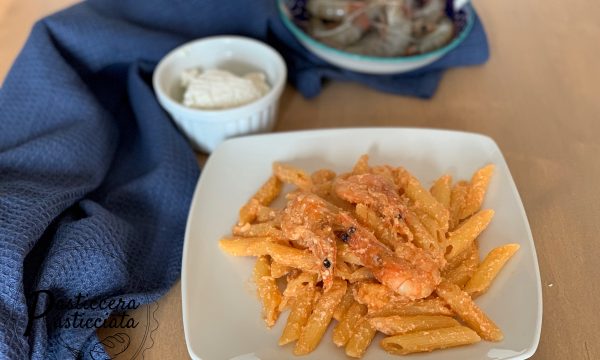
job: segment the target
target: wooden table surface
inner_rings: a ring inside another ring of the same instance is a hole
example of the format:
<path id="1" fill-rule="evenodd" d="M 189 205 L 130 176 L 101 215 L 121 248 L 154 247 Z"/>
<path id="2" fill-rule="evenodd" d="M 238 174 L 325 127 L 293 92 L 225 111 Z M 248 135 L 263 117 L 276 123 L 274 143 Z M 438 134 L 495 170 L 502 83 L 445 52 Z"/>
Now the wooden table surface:
<path id="1" fill-rule="evenodd" d="M 535 359 L 600 359 L 600 285 L 600 249 L 598 238 L 600 231 L 600 193 L 598 186 L 600 175 L 600 69 L 600 2 L 588 0 L 558 1 L 475 0 L 475 5 L 487 30 L 491 48 L 491 60 L 483 66 L 447 71 L 435 97 L 427 101 L 383 94 L 359 85 L 348 83 L 328 83 L 319 98 L 307 101 L 292 88 L 287 88 L 282 99 L 277 131 L 356 126 L 407 126 L 452 129 L 483 133 L 495 139 L 505 156 L 522 198 L 535 239 L 542 279 L 544 314 L 541 339 Z M 73 1 L 69 0 L 1 0 L 0 5 L 0 78 L 1 80 L 22 45 L 34 20 Z M 180 284 L 178 282 L 159 303 L 157 315 L 159 326 L 153 337 L 154 345 L 144 354 L 147 359 L 182 359 L 188 357 L 182 328 Z"/>

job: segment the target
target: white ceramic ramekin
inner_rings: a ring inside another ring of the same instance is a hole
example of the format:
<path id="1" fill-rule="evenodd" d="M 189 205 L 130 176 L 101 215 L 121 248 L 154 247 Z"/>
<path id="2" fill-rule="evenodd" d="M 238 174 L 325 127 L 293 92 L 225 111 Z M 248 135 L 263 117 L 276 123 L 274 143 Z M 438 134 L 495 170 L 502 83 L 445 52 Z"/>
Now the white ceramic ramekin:
<path id="1" fill-rule="evenodd" d="M 159 102 L 171 116 L 178 127 L 187 137 L 195 149 L 210 152 L 221 142 L 227 138 L 247 134 L 271 131 L 275 124 L 278 102 L 286 81 L 287 71 L 285 63 L 280 54 L 268 45 L 253 39 L 237 36 L 216 36 L 205 38 L 187 43 L 171 51 L 159 63 L 153 75 L 153 87 Z M 187 107 L 181 103 L 183 89 L 180 84 L 180 77 L 183 71 L 192 68 L 208 69 L 217 68 L 230 71 L 238 75 L 243 75 L 257 70 L 264 73 L 271 88 L 269 92 L 258 100 L 235 108 L 220 110 L 204 110 Z"/>

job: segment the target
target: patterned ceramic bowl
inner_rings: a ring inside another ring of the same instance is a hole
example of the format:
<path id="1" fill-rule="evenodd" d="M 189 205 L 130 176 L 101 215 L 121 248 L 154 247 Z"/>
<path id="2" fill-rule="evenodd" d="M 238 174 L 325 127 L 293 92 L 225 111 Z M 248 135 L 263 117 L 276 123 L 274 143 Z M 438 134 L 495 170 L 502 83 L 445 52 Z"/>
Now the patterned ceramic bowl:
<path id="1" fill-rule="evenodd" d="M 455 28 L 455 36 L 449 43 L 442 47 L 426 53 L 411 56 L 393 57 L 382 57 L 362 55 L 341 50 L 330 46 L 311 37 L 306 31 L 309 15 L 306 9 L 306 0 L 278 0 L 278 7 L 283 24 L 307 49 L 319 57 L 334 65 L 346 69 L 364 73 L 377 74 L 388 74 L 408 72 L 428 65 L 439 59 L 462 43 L 471 31 L 474 21 L 473 13 L 469 7 L 463 7 L 457 11 L 447 9 L 447 14 L 453 20 Z M 467 2 L 461 1 L 461 6 Z"/>

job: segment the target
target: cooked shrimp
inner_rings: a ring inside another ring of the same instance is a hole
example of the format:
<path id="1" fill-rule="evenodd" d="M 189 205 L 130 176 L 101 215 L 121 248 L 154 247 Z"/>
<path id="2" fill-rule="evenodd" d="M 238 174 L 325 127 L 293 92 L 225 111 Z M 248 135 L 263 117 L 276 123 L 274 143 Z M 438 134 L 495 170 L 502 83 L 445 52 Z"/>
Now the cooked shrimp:
<path id="1" fill-rule="evenodd" d="M 307 10 L 309 11 L 311 15 L 324 20 L 335 21 L 341 21 L 352 14 L 355 11 L 365 8 L 368 5 L 362 1 L 334 0 L 309 0 L 306 5 Z"/>
<path id="2" fill-rule="evenodd" d="M 346 212 L 339 212 L 336 217 L 337 226 L 342 226 L 345 230 L 336 232 L 339 238 L 349 245 L 350 249 L 356 254 L 364 265 L 371 270 L 375 278 L 398 294 L 411 300 L 424 298 L 430 295 L 441 281 L 439 265 L 435 258 L 425 250 L 419 248 L 409 243 L 403 243 L 393 252 L 378 241 L 372 233 L 362 226 Z"/>
<path id="3" fill-rule="evenodd" d="M 335 207 L 316 195 L 310 193 L 300 192 L 293 198 L 284 210 L 281 222 L 281 228 L 285 236 L 293 241 L 297 241 L 308 247 L 311 251 L 319 260 L 321 264 L 319 270 L 323 281 L 324 289 L 328 290 L 333 283 L 334 270 L 336 263 L 337 248 L 335 236 L 332 229 L 333 216 L 336 211 Z"/>
<path id="4" fill-rule="evenodd" d="M 414 19 L 422 20 L 426 23 L 435 23 L 445 16 L 446 0 L 413 0 L 408 2 L 408 6 L 410 10 L 411 14 Z"/>
<path id="5" fill-rule="evenodd" d="M 345 179 L 337 179 L 334 185 L 335 192 L 339 197 L 352 203 L 361 203 L 375 211 L 396 231 L 400 234 L 405 236 L 409 241 L 412 240 L 412 234 L 403 219 L 407 210 L 406 206 L 403 202 L 393 183 L 387 178 L 381 175 L 366 173 L 368 174 L 353 175 Z"/>
<path id="6" fill-rule="evenodd" d="M 312 34 L 314 37 L 327 44 L 334 47 L 342 48 L 359 40 L 364 34 L 369 25 L 369 23 L 361 18 L 356 19 L 353 21 L 346 21 L 339 24 L 332 28 L 319 19 L 311 18 Z"/>
<path id="7" fill-rule="evenodd" d="M 336 241 L 336 236 L 349 245 L 350 249 L 373 274 L 375 278 L 398 294 L 412 300 L 429 296 L 441 279 L 439 265 L 429 253 L 408 243 L 401 243 L 394 253 L 377 240 L 375 236 L 349 214 L 329 203 L 315 194 L 299 192 L 290 202 L 283 212 L 281 228 L 285 236 L 293 241 L 298 241 L 306 245 L 321 262 L 320 272 L 326 291 L 332 285 L 337 252 Z"/>
<path id="8" fill-rule="evenodd" d="M 448 19 L 444 19 L 436 25 L 434 30 L 428 34 L 423 37 L 420 41 L 417 46 L 419 52 L 423 53 L 428 52 L 441 47 L 450 41 L 454 35 L 454 26 L 452 22 Z"/>

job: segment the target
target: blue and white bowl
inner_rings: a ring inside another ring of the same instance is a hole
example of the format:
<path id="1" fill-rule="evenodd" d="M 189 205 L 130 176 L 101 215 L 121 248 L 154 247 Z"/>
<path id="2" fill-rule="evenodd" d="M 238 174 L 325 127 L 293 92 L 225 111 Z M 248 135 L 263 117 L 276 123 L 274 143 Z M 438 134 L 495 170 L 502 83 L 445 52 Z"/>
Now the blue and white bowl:
<path id="1" fill-rule="evenodd" d="M 462 43 L 467 37 L 472 29 L 474 22 L 474 16 L 472 10 L 468 7 L 464 7 L 450 15 L 457 29 L 455 38 L 445 46 L 430 52 L 411 56 L 393 57 L 382 57 L 370 56 L 352 53 L 329 46 L 313 38 L 303 31 L 298 24 L 306 21 L 307 14 L 304 10 L 305 0 L 278 0 L 278 7 L 283 24 L 309 51 L 326 61 L 341 68 L 363 73 L 374 74 L 391 74 L 408 72 L 429 65 L 442 57 Z"/>

